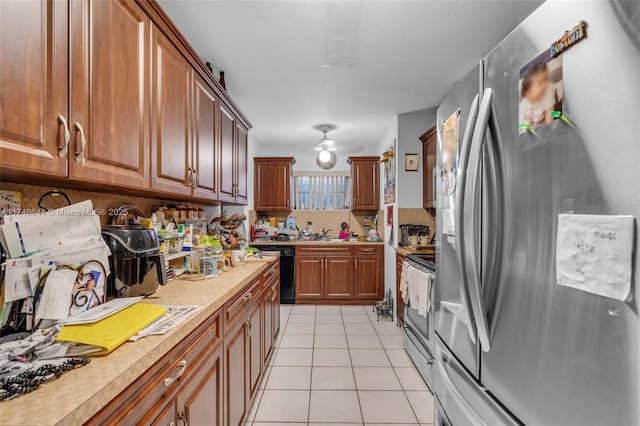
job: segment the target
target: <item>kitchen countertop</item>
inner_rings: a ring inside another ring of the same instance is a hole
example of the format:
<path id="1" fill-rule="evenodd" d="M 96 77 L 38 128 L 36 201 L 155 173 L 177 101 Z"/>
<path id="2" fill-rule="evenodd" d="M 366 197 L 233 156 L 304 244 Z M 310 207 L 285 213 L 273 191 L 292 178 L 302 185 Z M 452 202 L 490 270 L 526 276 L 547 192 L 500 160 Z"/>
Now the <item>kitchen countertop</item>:
<path id="1" fill-rule="evenodd" d="M 165 335 L 145 337 L 135 342 L 128 342 L 106 356 L 94 357 L 88 365 L 63 374 L 60 378 L 43 384 L 41 388 L 33 392 L 8 401 L 0 402 L 0 425 L 49 425 L 62 424 L 77 425 L 85 423 L 115 397 L 123 391 L 149 368 L 237 293 L 254 278 L 264 272 L 272 264 L 273 260 L 249 261 L 242 267 L 235 267 L 217 277 L 199 281 L 189 281 L 185 278 L 179 278 L 160 288 L 153 294 L 144 299 L 145 303 L 168 305 L 198 305 L 204 307 Z"/>
<path id="2" fill-rule="evenodd" d="M 288 245 L 286 246 L 295 245 L 360 245 L 383 245 L 385 241 L 373 242 L 345 241 L 255 241 L 250 243 L 251 246 L 270 245 Z"/>
<path id="3" fill-rule="evenodd" d="M 430 245 L 425 249 L 419 250 L 411 248 L 412 247 L 406 246 L 400 246 L 396 248 L 396 253 L 406 256 L 409 254 L 415 254 L 420 253 L 427 254 L 431 254 L 435 253 L 435 245 Z"/>

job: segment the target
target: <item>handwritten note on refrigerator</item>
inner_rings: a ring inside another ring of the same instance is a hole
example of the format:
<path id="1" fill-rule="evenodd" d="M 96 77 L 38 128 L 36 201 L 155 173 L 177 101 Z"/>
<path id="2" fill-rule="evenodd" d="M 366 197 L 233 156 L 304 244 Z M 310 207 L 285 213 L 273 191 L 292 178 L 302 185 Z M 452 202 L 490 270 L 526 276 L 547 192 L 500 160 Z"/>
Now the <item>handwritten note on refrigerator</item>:
<path id="1" fill-rule="evenodd" d="M 634 220 L 633 216 L 598 215 L 560 214 L 558 220 L 558 226 L 556 246 L 556 262 L 557 284 L 622 301 L 628 297 L 631 285 Z"/>

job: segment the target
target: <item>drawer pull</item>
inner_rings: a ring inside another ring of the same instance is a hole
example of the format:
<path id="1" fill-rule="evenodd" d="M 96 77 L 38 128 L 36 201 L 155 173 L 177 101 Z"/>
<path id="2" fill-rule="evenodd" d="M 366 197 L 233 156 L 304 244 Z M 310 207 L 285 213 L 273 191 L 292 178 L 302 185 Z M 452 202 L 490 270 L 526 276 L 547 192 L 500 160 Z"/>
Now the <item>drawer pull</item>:
<path id="1" fill-rule="evenodd" d="M 250 293 L 246 294 L 243 298 L 243 302 L 246 303 L 252 298 L 252 293 Z"/>
<path id="2" fill-rule="evenodd" d="M 248 341 L 251 337 L 251 320 L 247 319 L 245 322 L 245 341 Z"/>
<path id="3" fill-rule="evenodd" d="M 163 383 L 165 387 L 168 387 L 180 377 L 184 374 L 185 370 L 186 370 L 187 362 L 186 360 L 182 360 L 177 366 L 179 369 L 175 376 L 167 378 L 164 379 Z"/>
<path id="4" fill-rule="evenodd" d="M 176 426 L 176 423 L 173 421 L 171 421 L 169 425 L 170 426 Z"/>
<path id="5" fill-rule="evenodd" d="M 58 119 L 59 125 L 62 125 L 64 129 L 64 142 L 65 140 L 64 146 L 59 148 L 58 151 L 58 155 L 59 157 L 63 157 L 67 155 L 69 142 L 70 142 L 70 132 L 67 121 L 63 115 L 58 115 Z"/>
<path id="6" fill-rule="evenodd" d="M 277 294 L 277 288 L 275 285 L 273 289 L 273 294 L 271 300 L 271 302 L 274 302 L 276 298 Z"/>
<path id="7" fill-rule="evenodd" d="M 178 413 L 178 419 L 185 425 L 183 426 L 188 426 L 186 415 L 183 409 L 180 409 Z"/>

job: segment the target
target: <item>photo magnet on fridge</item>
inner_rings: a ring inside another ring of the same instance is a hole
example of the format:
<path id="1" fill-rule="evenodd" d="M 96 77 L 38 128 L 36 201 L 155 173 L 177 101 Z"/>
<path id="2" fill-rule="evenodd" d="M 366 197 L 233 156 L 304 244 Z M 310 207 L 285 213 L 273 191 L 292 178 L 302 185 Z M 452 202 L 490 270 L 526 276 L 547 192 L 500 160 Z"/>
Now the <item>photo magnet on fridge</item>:
<path id="1" fill-rule="evenodd" d="M 564 96 L 562 70 L 562 56 L 552 57 L 551 53 L 547 50 L 520 69 L 518 86 L 519 100 L 519 121 L 518 126 L 520 134 L 532 131 L 536 128 L 553 121 L 562 115 Z"/>

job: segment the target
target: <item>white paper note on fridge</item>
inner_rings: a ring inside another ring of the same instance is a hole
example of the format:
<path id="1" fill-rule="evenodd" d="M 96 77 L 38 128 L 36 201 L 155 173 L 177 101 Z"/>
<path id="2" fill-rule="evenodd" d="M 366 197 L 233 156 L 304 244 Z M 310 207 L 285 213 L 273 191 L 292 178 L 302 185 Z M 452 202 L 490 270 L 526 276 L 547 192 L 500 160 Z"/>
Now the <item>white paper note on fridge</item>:
<path id="1" fill-rule="evenodd" d="M 600 215 L 560 214 L 558 220 L 558 226 L 556 248 L 556 262 L 557 284 L 622 301 L 628 297 L 631 285 L 634 220 L 633 216 Z"/>

